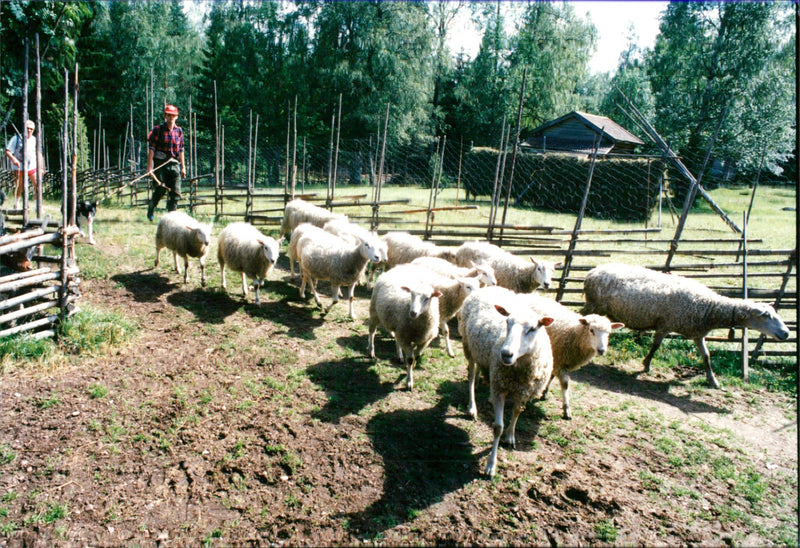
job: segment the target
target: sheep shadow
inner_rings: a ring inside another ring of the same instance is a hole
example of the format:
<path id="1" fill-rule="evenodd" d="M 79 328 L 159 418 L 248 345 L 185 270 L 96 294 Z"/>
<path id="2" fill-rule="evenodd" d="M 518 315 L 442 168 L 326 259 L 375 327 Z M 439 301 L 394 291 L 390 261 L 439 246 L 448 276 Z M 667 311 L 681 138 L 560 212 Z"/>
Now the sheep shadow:
<path id="1" fill-rule="evenodd" d="M 731 410 L 694 399 L 689 395 L 681 396 L 670 393 L 670 387 L 676 384 L 676 381 L 661 381 L 638 379 L 643 371 L 633 372 L 625 371 L 609 365 L 600 365 L 592 363 L 571 374 L 572 379 L 577 382 L 585 383 L 610 392 L 635 396 L 671 405 L 687 414 L 704 413 L 729 414 Z"/>
<path id="2" fill-rule="evenodd" d="M 132 272 L 112 275 L 111 280 L 123 286 L 132 296 L 136 302 L 147 303 L 157 302 L 164 295 L 172 291 L 176 284 L 169 278 L 156 272 L 152 268 Z"/>
<path id="3" fill-rule="evenodd" d="M 351 532 L 368 540 L 377 538 L 385 531 L 403 523 L 413 520 L 416 513 L 442 501 L 447 494 L 459 490 L 479 475 L 478 462 L 472 452 L 472 446 L 469 435 L 465 430 L 447 423 L 448 409 L 447 398 L 440 398 L 435 407 L 419 410 L 399 410 L 377 414 L 367 423 L 367 433 L 375 450 L 382 458 L 384 465 L 384 481 L 382 497 L 363 510 L 346 516 Z M 439 388 L 449 393 L 453 391 L 448 381 Z"/>
<path id="4" fill-rule="evenodd" d="M 194 314 L 197 320 L 203 323 L 216 324 L 224 323 L 225 319 L 235 313 L 244 306 L 243 302 L 233 299 L 225 292 L 196 288 L 191 290 L 176 292 L 168 296 L 167 300 L 171 305 L 183 308 Z"/>
<path id="5" fill-rule="evenodd" d="M 262 290 L 261 305 L 256 305 L 251 302 L 246 305 L 248 313 L 255 318 L 261 318 L 286 327 L 289 336 L 306 340 L 311 340 L 315 338 L 314 329 L 321 326 L 325 323 L 325 318 L 320 313 L 318 307 L 299 303 L 293 298 L 284 298 L 277 300 L 265 295 Z"/>

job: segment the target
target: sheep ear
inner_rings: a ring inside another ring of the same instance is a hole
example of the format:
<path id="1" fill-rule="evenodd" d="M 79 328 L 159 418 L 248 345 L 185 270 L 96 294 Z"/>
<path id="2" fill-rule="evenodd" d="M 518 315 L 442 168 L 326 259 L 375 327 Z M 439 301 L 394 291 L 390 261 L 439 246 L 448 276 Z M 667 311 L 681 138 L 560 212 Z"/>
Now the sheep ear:
<path id="1" fill-rule="evenodd" d="M 411 289 L 409 287 L 405 286 L 401 286 L 401 288 L 400 289 L 405 291 L 411 293 Z"/>
<path id="2" fill-rule="evenodd" d="M 434 292 L 431 297 L 432 298 L 438 298 L 442 296 L 442 293 L 439 291 L 434 291 Z"/>
<path id="3" fill-rule="evenodd" d="M 615 322 L 611 324 L 611 328 L 612 330 L 619 329 L 625 327 L 625 324 L 620 322 Z"/>
<path id="4" fill-rule="evenodd" d="M 579 318 L 579 322 L 584 325 L 589 325 L 589 324 L 588 320 L 584 317 L 580 317 L 582 318 Z"/>
<path id="5" fill-rule="evenodd" d="M 554 268 L 561 268 L 563 267 L 563 263 L 561 262 L 559 262 L 554 264 Z"/>
<path id="6" fill-rule="evenodd" d="M 550 325 L 554 322 L 554 318 L 550 317 L 542 317 L 539 322 L 541 326 L 545 326 L 546 327 Z"/>
<path id="7" fill-rule="evenodd" d="M 494 307 L 502 316 L 507 317 L 511 314 L 502 306 L 500 305 L 494 305 Z"/>
<path id="8" fill-rule="evenodd" d="M 281 236 L 277 242 L 278 245 L 280 246 L 285 240 L 285 236 Z"/>
<path id="9" fill-rule="evenodd" d="M 529 257 L 531 263 L 535 264 L 533 265 L 538 265 L 538 263 L 533 257 Z"/>

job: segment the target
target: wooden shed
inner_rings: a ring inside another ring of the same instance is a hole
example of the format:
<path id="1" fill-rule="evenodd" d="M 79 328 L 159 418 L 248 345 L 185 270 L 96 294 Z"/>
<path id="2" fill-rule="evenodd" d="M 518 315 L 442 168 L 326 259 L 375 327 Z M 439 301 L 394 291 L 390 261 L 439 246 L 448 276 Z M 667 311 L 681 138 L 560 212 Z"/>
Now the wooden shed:
<path id="1" fill-rule="evenodd" d="M 600 139 L 598 154 L 631 154 L 635 152 L 635 146 L 644 144 L 641 140 L 608 117 L 590 114 L 578 111 L 574 111 L 544 124 L 535 129 L 521 146 L 538 151 L 561 151 L 581 153 L 592 153 L 595 140 L 599 135 Z"/>

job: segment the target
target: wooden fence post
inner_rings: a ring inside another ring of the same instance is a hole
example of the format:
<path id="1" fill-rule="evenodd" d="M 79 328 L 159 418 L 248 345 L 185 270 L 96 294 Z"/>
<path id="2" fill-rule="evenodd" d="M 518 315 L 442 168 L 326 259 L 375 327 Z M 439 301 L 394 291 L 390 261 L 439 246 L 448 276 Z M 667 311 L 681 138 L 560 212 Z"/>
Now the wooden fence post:
<path id="1" fill-rule="evenodd" d="M 746 210 L 743 214 L 742 237 L 741 245 L 742 253 L 742 276 L 743 298 L 747 299 L 748 295 L 747 260 L 747 224 L 748 220 Z M 748 327 L 742 327 L 742 375 L 745 382 L 749 381 Z"/>

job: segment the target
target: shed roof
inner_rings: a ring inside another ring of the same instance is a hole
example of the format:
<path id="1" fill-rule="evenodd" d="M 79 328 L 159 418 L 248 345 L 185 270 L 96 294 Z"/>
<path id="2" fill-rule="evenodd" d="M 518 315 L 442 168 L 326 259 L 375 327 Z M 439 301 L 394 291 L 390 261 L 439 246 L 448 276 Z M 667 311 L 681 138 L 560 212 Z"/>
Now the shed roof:
<path id="1" fill-rule="evenodd" d="M 551 121 L 545 123 L 533 130 L 532 134 L 535 136 L 545 131 L 549 128 L 558 125 L 571 118 L 575 118 L 583 124 L 598 134 L 602 133 L 615 142 L 623 142 L 638 145 L 644 145 L 643 141 L 609 118 L 604 116 L 596 115 L 578 111 L 573 111 Z"/>

